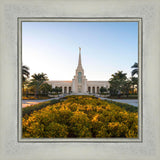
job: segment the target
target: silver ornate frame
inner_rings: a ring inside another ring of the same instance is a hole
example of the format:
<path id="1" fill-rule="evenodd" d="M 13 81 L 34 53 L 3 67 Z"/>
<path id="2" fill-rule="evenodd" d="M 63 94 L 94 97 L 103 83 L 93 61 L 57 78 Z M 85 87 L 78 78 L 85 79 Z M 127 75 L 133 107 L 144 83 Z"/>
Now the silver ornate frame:
<path id="1" fill-rule="evenodd" d="M 96 159 L 121 160 L 119 159 L 128 160 L 156 160 L 160 159 L 160 154 L 159 150 L 160 146 L 160 106 L 160 94 L 159 90 L 160 86 L 159 80 L 160 76 L 159 67 L 160 69 L 160 35 L 159 37 L 160 32 L 159 28 L 160 24 L 160 0 L 112 0 L 114 1 L 106 0 L 66 0 L 68 1 L 60 0 L 49 0 L 45 1 L 37 0 L 28 1 L 20 0 L 1 0 L 0 11 L 0 75 L 1 73 L 0 80 L 0 159 L 7 160 L 23 160 L 21 159 L 29 160 L 34 159 L 32 160 L 75 159 Z M 19 100 L 19 90 L 18 74 L 19 68 L 17 62 L 19 62 L 19 58 L 17 52 L 17 17 L 34 17 L 36 18 L 41 17 L 45 18 L 49 17 L 62 18 L 88 18 L 111 18 L 109 17 L 116 18 L 128 17 L 133 18 L 139 17 L 143 19 L 143 60 L 141 68 L 143 71 L 143 87 L 143 97 L 141 97 L 143 104 L 143 109 L 141 112 L 143 121 L 141 142 L 92 142 L 49 142 L 45 143 L 41 142 L 19 142 L 19 137 L 17 132 L 18 112 L 17 112 Z"/>

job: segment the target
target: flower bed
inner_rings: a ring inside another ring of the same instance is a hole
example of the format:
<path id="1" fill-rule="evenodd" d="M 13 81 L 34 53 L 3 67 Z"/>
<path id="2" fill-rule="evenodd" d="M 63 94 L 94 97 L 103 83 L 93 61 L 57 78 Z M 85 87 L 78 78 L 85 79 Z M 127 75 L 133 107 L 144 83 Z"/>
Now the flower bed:
<path id="1" fill-rule="evenodd" d="M 122 106 L 122 108 L 112 103 L 98 99 L 92 96 L 68 96 L 65 101 L 60 102 L 52 105 L 49 105 L 41 110 L 35 111 L 29 116 L 24 116 L 22 126 L 23 124 L 23 138 L 65 138 L 95 138 L 116 137 L 137 138 L 138 134 L 138 113 L 134 112 L 126 111 Z"/>

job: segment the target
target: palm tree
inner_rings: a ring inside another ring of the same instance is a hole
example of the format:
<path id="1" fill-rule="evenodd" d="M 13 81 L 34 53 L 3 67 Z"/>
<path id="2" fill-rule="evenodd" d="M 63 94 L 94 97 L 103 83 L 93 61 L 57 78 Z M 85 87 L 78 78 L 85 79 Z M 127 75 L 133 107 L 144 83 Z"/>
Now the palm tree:
<path id="1" fill-rule="evenodd" d="M 40 91 L 44 92 L 42 93 L 46 95 L 51 91 L 52 91 L 52 85 L 51 85 L 47 83 L 43 83 L 40 87 Z"/>
<path id="2" fill-rule="evenodd" d="M 131 77 L 132 90 L 132 95 L 134 92 L 134 90 L 137 85 L 138 88 L 138 78 L 136 77 Z"/>
<path id="3" fill-rule="evenodd" d="M 37 97 L 37 95 L 39 92 L 41 86 L 44 82 L 48 80 L 47 74 L 43 73 L 39 73 L 37 74 L 33 74 L 32 77 L 31 81 L 29 85 L 29 86 L 34 88 L 35 92 L 35 97 Z"/>
<path id="4" fill-rule="evenodd" d="M 126 80 L 127 79 L 126 75 L 127 74 L 122 72 L 124 71 L 118 71 L 117 73 L 113 74 L 112 73 L 112 78 L 109 80 L 115 79 Z"/>
<path id="5" fill-rule="evenodd" d="M 132 80 L 127 79 L 124 83 L 123 90 L 124 94 L 128 96 L 127 97 L 128 99 L 129 92 L 131 89 L 131 84 L 132 86 L 131 81 Z"/>
<path id="6" fill-rule="evenodd" d="M 127 80 L 127 76 L 126 75 L 128 74 L 124 73 L 122 72 L 124 71 L 119 71 L 113 74 L 112 75 L 112 79 L 111 77 L 109 81 L 110 85 L 110 89 L 109 87 L 110 93 L 112 95 L 117 95 L 119 98 L 121 93 L 122 93 L 124 85 L 125 85 L 125 81 Z"/>
<path id="7" fill-rule="evenodd" d="M 22 84 L 23 92 L 24 94 L 24 89 L 25 83 L 29 77 L 30 73 L 29 71 L 29 67 L 24 65 L 22 67 Z"/>
<path id="8" fill-rule="evenodd" d="M 29 71 L 29 67 L 24 65 L 22 67 L 22 80 L 25 81 L 28 77 L 29 79 L 30 72 Z"/>
<path id="9" fill-rule="evenodd" d="M 138 63 L 135 62 L 133 66 L 130 67 L 133 68 L 134 68 L 131 73 L 133 77 L 136 73 L 138 76 Z"/>

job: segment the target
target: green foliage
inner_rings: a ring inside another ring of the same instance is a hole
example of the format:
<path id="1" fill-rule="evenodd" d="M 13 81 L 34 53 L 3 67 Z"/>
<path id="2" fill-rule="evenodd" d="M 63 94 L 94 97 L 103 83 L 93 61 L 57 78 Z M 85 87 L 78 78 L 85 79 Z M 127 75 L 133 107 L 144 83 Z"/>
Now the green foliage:
<path id="1" fill-rule="evenodd" d="M 25 87 L 27 87 L 28 83 L 28 79 L 30 75 L 29 68 L 28 66 L 23 65 L 22 68 L 22 90 L 23 88 L 22 92 L 24 96 L 25 92 L 24 89 L 25 91 Z"/>
<path id="2" fill-rule="evenodd" d="M 138 77 L 131 77 L 132 86 L 133 85 L 138 85 Z"/>
<path id="3" fill-rule="evenodd" d="M 128 97 L 125 95 L 121 95 L 121 97 L 120 98 L 116 96 L 110 96 L 107 98 L 112 99 L 138 99 L 138 95 L 134 93 L 135 94 L 129 94 Z"/>
<path id="4" fill-rule="evenodd" d="M 136 112 L 134 113 L 138 112 L 138 107 L 133 106 L 128 104 L 117 102 L 109 100 L 104 100 L 112 104 L 114 104 L 130 112 Z"/>
<path id="5" fill-rule="evenodd" d="M 44 102 L 31 106 L 23 108 L 22 109 L 22 115 L 24 118 L 25 115 L 28 116 L 35 111 L 37 111 L 49 105 L 51 105 L 59 102 L 59 100 L 50 100 L 52 101 L 48 101 Z"/>
<path id="6" fill-rule="evenodd" d="M 57 87 L 56 85 L 56 87 L 52 89 L 52 91 L 58 94 L 58 93 L 62 92 L 62 88 L 61 87 Z"/>
<path id="7" fill-rule="evenodd" d="M 45 81 L 49 80 L 48 79 L 47 75 L 44 73 L 37 73 L 39 74 L 34 74 L 31 76 L 32 78 L 30 81 L 29 85 L 27 86 L 34 90 L 35 94 L 35 96 L 36 98 L 39 93 L 40 89 Z"/>
<path id="8" fill-rule="evenodd" d="M 129 92 L 131 89 L 131 81 L 127 79 L 124 83 L 123 85 L 122 92 L 127 95 L 128 98 Z"/>
<path id="9" fill-rule="evenodd" d="M 132 89 L 132 94 L 138 93 L 137 92 L 137 90 L 135 92 L 134 89 L 137 89 L 138 86 L 138 77 L 131 77 L 131 81 Z"/>
<path id="10" fill-rule="evenodd" d="M 50 99 L 52 97 L 41 95 L 37 98 L 33 96 L 28 95 L 27 97 L 23 96 L 22 99 L 25 100 L 39 100 Z"/>
<path id="11" fill-rule="evenodd" d="M 131 76 L 138 75 L 138 63 L 135 62 L 133 66 L 130 67 L 133 68 L 134 68 L 131 73 L 133 75 Z"/>
<path id="12" fill-rule="evenodd" d="M 88 119 L 87 114 L 83 113 L 85 112 L 76 111 L 70 119 L 70 126 L 69 124 L 70 135 L 68 136 L 73 137 L 91 137 L 90 124 L 89 117 Z"/>
<path id="13" fill-rule="evenodd" d="M 66 138 L 68 134 L 67 127 L 67 126 L 57 123 L 53 122 L 51 122 L 46 128 L 44 134 L 46 135 L 42 137 L 53 138 L 57 137 L 62 138 Z"/>
<path id="14" fill-rule="evenodd" d="M 138 114 L 136 111 L 135 113 L 128 111 L 122 106 L 120 107 L 113 103 L 109 103 L 108 101 L 104 101 L 92 96 L 67 96 L 65 101 L 50 105 L 40 110 L 34 112 L 28 116 L 27 115 L 23 117 L 23 137 L 30 138 L 37 138 L 41 137 L 48 138 L 61 138 L 59 137 L 67 138 L 65 137 L 72 138 L 77 137 L 77 138 L 108 137 L 134 137 L 134 138 L 138 136 Z"/>
<path id="15" fill-rule="evenodd" d="M 126 137 L 126 136 L 128 133 L 128 127 L 123 123 L 115 122 L 112 122 L 108 123 L 107 127 L 103 125 L 99 131 L 98 132 L 97 137 L 109 137 L 107 136 L 116 137 Z"/>
<path id="16" fill-rule="evenodd" d="M 40 87 L 40 91 L 45 95 L 49 95 L 47 94 L 52 91 L 52 85 L 51 85 L 47 83 L 43 83 Z"/>
<path id="17" fill-rule="evenodd" d="M 118 71 L 118 72 L 112 75 L 112 77 L 109 82 L 110 82 L 110 88 L 109 88 L 111 96 L 112 96 L 116 95 L 120 97 L 121 94 L 126 94 L 128 97 L 129 92 L 131 88 L 131 81 L 128 79 L 127 78 L 126 73 L 123 73 L 123 71 Z"/>
<path id="18" fill-rule="evenodd" d="M 30 72 L 29 71 L 29 67 L 24 65 L 22 67 L 22 80 L 24 83 L 27 79 L 28 77 L 29 79 Z"/>
<path id="19" fill-rule="evenodd" d="M 105 87 L 101 87 L 100 90 L 101 95 L 102 93 L 107 92 L 107 89 Z"/>

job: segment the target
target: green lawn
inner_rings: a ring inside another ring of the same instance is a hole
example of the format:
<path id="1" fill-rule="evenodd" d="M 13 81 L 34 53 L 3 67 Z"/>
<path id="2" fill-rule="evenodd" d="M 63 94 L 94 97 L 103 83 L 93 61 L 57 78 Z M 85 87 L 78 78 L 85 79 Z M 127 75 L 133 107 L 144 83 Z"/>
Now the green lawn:
<path id="1" fill-rule="evenodd" d="M 138 95 L 128 95 L 128 97 L 125 95 L 121 95 L 120 97 L 116 96 L 110 96 L 107 98 L 114 99 L 138 99 Z"/>
<path id="2" fill-rule="evenodd" d="M 41 109 L 46 107 L 46 106 L 54 104 L 59 102 L 62 100 L 51 100 L 49 101 L 43 102 L 38 104 L 23 108 L 22 109 L 22 114 L 23 118 L 25 115 L 28 116 L 35 111 L 37 111 Z"/>

